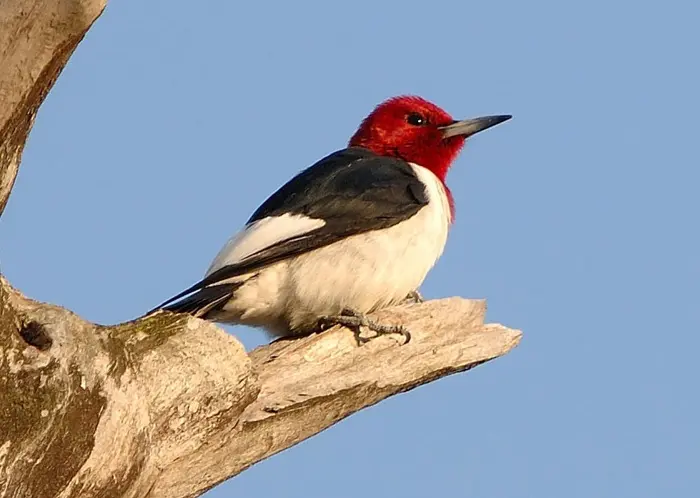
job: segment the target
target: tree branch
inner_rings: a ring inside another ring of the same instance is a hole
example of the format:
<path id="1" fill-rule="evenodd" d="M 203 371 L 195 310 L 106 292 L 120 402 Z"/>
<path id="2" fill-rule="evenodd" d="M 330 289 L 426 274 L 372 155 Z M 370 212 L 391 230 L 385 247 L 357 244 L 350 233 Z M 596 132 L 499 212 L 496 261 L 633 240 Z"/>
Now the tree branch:
<path id="1" fill-rule="evenodd" d="M 319 432 L 351 414 L 378 401 L 449 374 L 463 371 L 508 352 L 518 343 L 521 333 L 498 325 L 484 325 L 485 302 L 453 298 L 383 310 L 375 316 L 386 323 L 402 323 L 411 328 L 412 341 L 403 346 L 401 337 L 381 336 L 359 346 L 353 331 L 338 328 L 300 339 L 281 340 L 247 354 L 237 340 L 205 321 L 163 312 L 114 327 L 91 325 L 68 311 L 29 300 L 0 280 L 3 307 L 0 316 L 0 342 L 5 353 L 0 366 L 0 389 L 4 399 L 0 416 L 0 484 L 0 496 L 85 497 L 193 497 L 256 463 Z M 47 349 L 23 338 L 28 326 L 37 332 L 52 344 Z"/>
<path id="2" fill-rule="evenodd" d="M 402 337 L 382 336 L 360 346 L 352 331 L 340 328 L 303 338 L 281 340 L 247 354 L 239 341 L 208 322 L 163 312 L 115 326 L 90 324 L 66 309 L 25 298 L 0 275 L 0 498 L 42 497 L 173 498 L 194 497 L 254 464 L 319 432 L 351 414 L 388 397 L 503 355 L 518 344 L 521 333 L 501 326 L 484 324 L 485 302 L 453 298 L 383 310 L 374 316 L 385 323 L 400 323 L 411 329 L 412 341 L 404 346 Z M 24 143 L 38 108 L 82 36 L 104 8 L 104 0 L 7 0 L 0 4 L 0 215 L 15 179 Z"/>
<path id="3" fill-rule="evenodd" d="M 24 145 L 38 108 L 83 36 L 105 7 L 106 0 L 4 0 L 0 6 L 0 103 L 0 216 L 3 212 L 16 177 Z"/>

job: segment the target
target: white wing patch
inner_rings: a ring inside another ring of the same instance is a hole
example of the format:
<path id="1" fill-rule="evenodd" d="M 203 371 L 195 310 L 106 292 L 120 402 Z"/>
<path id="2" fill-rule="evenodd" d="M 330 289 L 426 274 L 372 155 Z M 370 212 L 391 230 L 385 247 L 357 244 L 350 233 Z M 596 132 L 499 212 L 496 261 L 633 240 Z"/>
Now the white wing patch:
<path id="1" fill-rule="evenodd" d="M 307 233 L 325 225 L 326 221 L 297 214 L 285 214 L 280 216 L 268 217 L 255 221 L 233 236 L 220 251 L 207 271 L 207 275 L 227 265 L 234 264 L 259 251 L 275 245 L 284 240 Z"/>

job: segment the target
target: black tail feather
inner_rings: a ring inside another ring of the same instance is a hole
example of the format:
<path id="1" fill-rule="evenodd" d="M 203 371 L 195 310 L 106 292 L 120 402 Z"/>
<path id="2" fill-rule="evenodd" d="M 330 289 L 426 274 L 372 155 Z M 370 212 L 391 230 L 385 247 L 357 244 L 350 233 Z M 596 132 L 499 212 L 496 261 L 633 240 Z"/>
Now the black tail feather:
<path id="1" fill-rule="evenodd" d="M 180 295 L 167 301 L 149 312 L 149 314 L 162 309 L 176 313 L 187 313 L 200 318 L 205 318 L 207 314 L 221 308 L 233 295 L 236 290 L 240 287 L 241 283 L 226 283 L 203 288 L 189 296 L 173 303 L 172 301 L 182 296 Z"/>

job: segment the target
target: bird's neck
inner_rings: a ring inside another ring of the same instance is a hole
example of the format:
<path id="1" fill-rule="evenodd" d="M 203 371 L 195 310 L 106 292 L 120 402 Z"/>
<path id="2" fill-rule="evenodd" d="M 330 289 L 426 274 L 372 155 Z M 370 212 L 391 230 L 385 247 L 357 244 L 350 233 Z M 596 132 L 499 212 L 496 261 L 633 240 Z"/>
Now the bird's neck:
<path id="1" fill-rule="evenodd" d="M 463 142 L 441 150 L 441 154 L 434 154 L 424 157 L 419 157 L 418 160 L 410 160 L 406 154 L 402 154 L 400 148 L 385 146 L 380 143 L 368 141 L 364 141 L 360 138 L 353 137 L 349 144 L 349 147 L 359 147 L 367 149 L 380 156 L 396 158 L 403 160 L 410 164 L 414 164 L 425 170 L 429 171 L 437 180 L 444 190 L 448 202 L 450 222 L 454 221 L 455 213 L 454 199 L 451 192 L 446 183 L 446 179 L 447 173 L 452 162 Z"/>
<path id="2" fill-rule="evenodd" d="M 438 174 L 431 170 L 438 180 L 444 190 L 447 199 L 449 211 L 449 219 L 450 223 L 454 222 L 455 216 L 455 205 L 453 196 L 450 190 L 445 181 L 446 170 L 442 175 Z"/>
<path id="3" fill-rule="evenodd" d="M 431 168 L 429 168 L 417 163 L 411 163 L 413 167 L 426 172 L 421 175 L 421 181 L 426 182 L 427 178 L 423 175 L 427 174 L 431 179 L 427 182 L 434 185 L 433 189 L 441 189 L 444 194 L 444 198 L 441 198 L 442 194 L 439 195 L 440 198 L 431 199 L 435 202 L 446 202 L 445 209 L 449 223 L 453 223 L 455 216 L 455 208 L 453 196 L 445 181 L 446 171 L 441 174 L 437 173 Z"/>
<path id="4" fill-rule="evenodd" d="M 455 208 L 454 199 L 452 194 L 450 190 L 447 186 L 443 181 L 443 185 L 448 202 L 449 210 L 449 219 L 450 223 L 453 223 L 455 219 Z"/>

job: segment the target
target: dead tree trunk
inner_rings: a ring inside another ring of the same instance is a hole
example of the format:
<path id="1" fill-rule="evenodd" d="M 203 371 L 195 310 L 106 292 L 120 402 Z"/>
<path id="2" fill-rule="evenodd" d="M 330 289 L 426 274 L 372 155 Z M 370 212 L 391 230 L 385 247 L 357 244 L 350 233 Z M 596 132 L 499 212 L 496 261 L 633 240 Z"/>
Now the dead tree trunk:
<path id="1" fill-rule="evenodd" d="M 385 322 L 406 324 L 414 334 L 410 343 L 401 347 L 398 339 L 384 336 L 359 347 L 351 330 L 339 328 L 306 338 L 280 341 L 247 354 L 239 342 L 207 321 L 164 313 L 109 327 L 89 323 L 67 310 L 26 298 L 0 276 L 0 497 L 150 497 L 173 498 L 194 497 L 261 460 L 318 433 L 347 416 L 392 395 L 498 357 L 517 345 L 521 333 L 498 325 L 484 325 L 485 302 L 453 298 L 384 310 L 376 315 Z M 24 144 L 38 108 L 78 43 L 103 9 L 106 0 L 4 0 L 0 5 L 0 215 L 12 189 Z"/>

